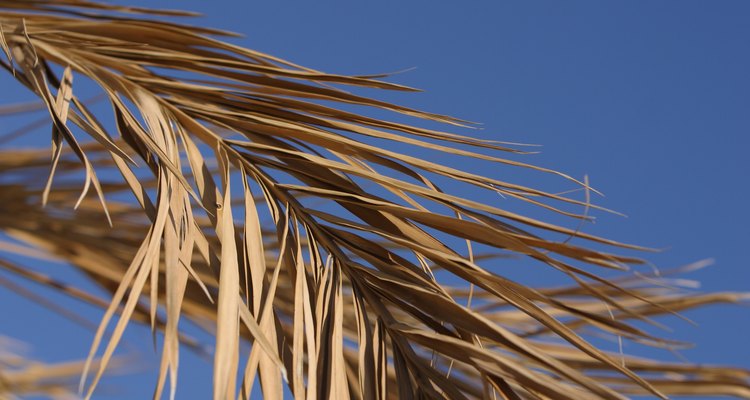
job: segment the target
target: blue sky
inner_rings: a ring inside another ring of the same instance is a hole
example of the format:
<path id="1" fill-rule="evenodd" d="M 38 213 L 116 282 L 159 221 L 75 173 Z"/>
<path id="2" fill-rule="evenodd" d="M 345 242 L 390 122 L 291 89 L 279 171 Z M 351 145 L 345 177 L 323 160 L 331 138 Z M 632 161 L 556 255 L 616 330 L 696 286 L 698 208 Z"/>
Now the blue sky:
<path id="1" fill-rule="evenodd" d="M 215 1 L 137 1 L 130 4 L 189 9 L 207 14 L 195 22 L 246 34 L 235 42 L 317 69 L 342 74 L 367 74 L 415 68 L 390 80 L 426 90 L 423 94 L 373 93 L 379 98 L 483 123 L 481 131 L 463 132 L 497 140 L 542 144 L 541 153 L 523 159 L 580 177 L 585 174 L 606 197 L 596 199 L 597 204 L 627 214 L 627 218 L 597 213 L 597 223 L 583 228 L 588 232 L 667 250 L 648 256 L 660 268 L 671 268 L 706 258 L 715 258 L 714 266 L 686 276 L 703 282 L 702 291 L 750 291 L 750 266 L 745 252 L 750 243 L 750 213 L 748 209 L 750 160 L 748 131 L 750 127 L 750 56 L 747 51 L 750 40 L 750 3 L 743 1 L 578 1 L 478 2 L 384 1 L 375 3 L 335 1 L 299 2 L 243 2 Z M 750 307 L 711 307 L 685 314 L 699 324 L 698 328 L 675 319 L 666 320 L 674 329 L 672 337 L 695 342 L 697 347 L 682 353 L 689 361 L 732 364 L 750 368 Z M 51 359 L 84 356 L 90 334 L 76 327 L 64 328 L 52 343 L 32 330 L 46 323 L 30 316 L 45 313 L 18 300 L 30 323 L 9 333 L 30 339 L 39 355 L 52 354 Z M 178 398 L 203 398 L 211 366 L 186 355 Z M 125 399 L 151 395 L 152 374 L 139 381 L 128 378 Z M 130 337 L 134 343 L 148 337 L 148 332 L 136 329 Z M 498 170 L 519 181 L 527 177 L 522 171 Z M 2 104 L 12 100 L 13 92 L 0 94 Z M 0 289 L 3 305 L 14 299 Z M 665 358 L 676 360 L 669 353 L 655 353 Z M 150 351 L 148 346 L 139 346 L 145 355 Z"/>

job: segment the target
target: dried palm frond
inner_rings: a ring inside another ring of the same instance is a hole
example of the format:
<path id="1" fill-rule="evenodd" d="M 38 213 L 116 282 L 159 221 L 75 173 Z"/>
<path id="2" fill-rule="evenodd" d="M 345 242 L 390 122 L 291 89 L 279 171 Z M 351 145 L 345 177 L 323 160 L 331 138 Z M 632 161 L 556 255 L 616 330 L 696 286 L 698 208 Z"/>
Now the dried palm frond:
<path id="1" fill-rule="evenodd" d="M 0 398 L 9 400 L 23 398 L 30 396 L 43 396 L 48 399 L 63 400 L 81 399 L 77 394 L 76 385 L 77 379 L 80 375 L 84 365 L 84 361 L 79 361 L 50 364 L 33 361 L 22 351 L 26 347 L 24 343 L 0 335 Z"/>
<path id="2" fill-rule="evenodd" d="M 0 1 L 0 42 L 7 57 L 2 66 L 42 100 L 52 122 L 52 162 L 40 151 L 4 153 L 0 159 L 0 174 L 22 178 L 2 185 L 0 228 L 17 242 L 5 242 L 0 249 L 34 257 L 51 257 L 70 263 L 110 292 L 112 299 L 102 299 L 10 259 L 0 260 L 0 267 L 21 279 L 38 282 L 105 309 L 83 375 L 90 398 L 130 320 L 147 323 L 165 335 L 156 398 L 160 398 L 169 376 L 171 394 L 176 388 L 180 343 L 202 352 L 207 345 L 192 338 L 179 322 L 183 318 L 214 335 L 214 399 L 248 398 L 257 377 L 264 397 L 280 398 L 286 388 L 297 398 L 483 398 L 495 395 L 510 399 L 620 399 L 629 394 L 667 395 L 688 393 L 725 394 L 750 397 L 747 370 L 672 364 L 604 352 L 583 337 L 587 329 L 656 346 L 677 346 L 640 328 L 651 317 L 711 303 L 740 301 L 743 295 L 731 293 L 693 296 L 660 285 L 658 277 L 612 279 L 611 274 L 643 263 L 642 259 L 619 253 L 643 249 L 545 222 L 461 195 L 468 187 L 560 213 L 576 220 L 586 220 L 590 202 L 456 168 L 403 150 L 445 154 L 557 176 L 591 191 L 586 181 L 500 156 L 504 153 L 523 153 L 513 146 L 366 116 L 355 110 L 368 107 L 457 126 L 470 123 L 379 101 L 342 90 L 344 86 L 408 91 L 412 89 L 381 80 L 382 76 L 339 76 L 311 70 L 212 38 L 225 32 L 132 15 L 140 13 L 173 17 L 181 13 L 112 6 L 84 1 Z M 569 279 L 571 286 L 541 289 L 513 281 L 502 272 L 511 266 L 547 265 Z M 112 116 L 95 112 L 78 96 L 74 80 L 93 80 L 113 109 Z M 247 359 L 240 359 L 240 340 L 253 343 Z M 101 363 L 94 368 L 89 362 L 101 352 Z M 115 328 L 106 342 L 104 332 L 112 324 Z"/>

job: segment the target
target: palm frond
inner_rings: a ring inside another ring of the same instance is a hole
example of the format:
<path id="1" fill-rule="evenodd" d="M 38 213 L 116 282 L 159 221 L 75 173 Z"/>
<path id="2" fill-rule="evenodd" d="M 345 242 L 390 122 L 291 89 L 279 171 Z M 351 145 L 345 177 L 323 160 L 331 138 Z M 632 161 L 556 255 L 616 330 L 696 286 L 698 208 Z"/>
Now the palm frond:
<path id="1" fill-rule="evenodd" d="M 17 340 L 6 337 L 0 336 L 0 398 L 12 400 L 33 396 L 43 396 L 48 399 L 61 400 L 71 400 L 80 399 L 76 392 L 76 387 L 75 383 L 81 372 L 84 365 L 84 361 L 76 361 L 51 364 L 39 362 L 31 359 L 25 354 L 26 344 Z"/>
<path id="2" fill-rule="evenodd" d="M 184 318 L 214 335 L 214 399 L 248 398 L 257 378 L 264 396 L 281 398 L 285 386 L 297 398 L 486 398 L 495 394 L 507 399 L 620 399 L 630 394 L 668 395 L 698 393 L 750 397 L 747 371 L 730 368 L 672 364 L 606 353 L 584 337 L 587 329 L 664 348 L 678 345 L 639 328 L 652 317 L 706 304 L 741 301 L 744 295 L 732 293 L 692 296 L 662 284 L 659 277 L 610 278 L 613 271 L 626 271 L 645 262 L 629 252 L 645 249 L 543 221 L 464 196 L 468 187 L 586 221 L 592 203 L 481 174 L 408 153 L 405 148 L 490 163 L 552 175 L 592 192 L 587 181 L 511 159 L 519 147 L 367 116 L 356 110 L 381 109 L 408 117 L 462 127 L 471 122 L 382 102 L 344 90 L 362 88 L 409 91 L 414 89 L 381 80 L 385 76 L 344 76 L 315 71 L 213 38 L 225 32 L 135 15 L 173 16 L 181 13 L 71 1 L 0 1 L 1 43 L 7 58 L 1 65 L 40 99 L 52 122 L 52 163 L 45 151 L 5 152 L 0 159 L 0 173 L 22 178 L 1 188 L 0 229 L 17 242 L 3 243 L 1 249 L 34 257 L 52 257 L 74 265 L 111 293 L 111 299 L 102 299 L 6 258 L 0 267 L 17 277 L 51 287 L 104 309 L 82 377 L 90 398 L 130 320 L 145 323 L 165 335 L 156 398 L 160 398 L 168 380 L 174 397 L 181 344 L 203 353 L 207 345 L 191 338 L 179 321 Z M 554 288 L 530 287 L 501 273 L 511 265 L 544 264 L 568 277 L 570 286 Z M 76 80 L 92 80 L 112 108 L 112 115 L 96 113 L 78 95 Z M 240 340 L 252 343 L 249 356 L 240 359 Z M 495 258 L 509 253 L 519 258 Z M 98 353 L 102 363 L 91 364 Z"/>

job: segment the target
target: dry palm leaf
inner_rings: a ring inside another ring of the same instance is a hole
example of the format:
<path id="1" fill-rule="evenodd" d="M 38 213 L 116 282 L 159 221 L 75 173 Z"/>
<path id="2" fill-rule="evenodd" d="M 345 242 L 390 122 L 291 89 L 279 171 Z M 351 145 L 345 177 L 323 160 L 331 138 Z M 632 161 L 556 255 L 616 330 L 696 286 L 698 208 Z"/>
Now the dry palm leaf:
<path id="1" fill-rule="evenodd" d="M 29 359 L 22 351 L 26 344 L 0 335 L 0 399 L 17 399 L 32 396 L 58 400 L 71 400 L 80 399 L 76 392 L 76 381 L 82 370 L 84 362 L 80 361 L 51 364 L 42 363 Z"/>
<path id="2" fill-rule="evenodd" d="M 182 15 L 173 11 L 158 11 L 74 1 L 0 1 L 0 43 L 7 58 L 1 66 L 40 98 L 52 124 L 52 161 L 38 151 L 4 153 L 0 159 L 0 173 L 21 178 L 2 185 L 0 227 L 13 241 L 0 243 L 0 249 L 31 257 L 59 259 L 77 267 L 110 292 L 112 299 L 102 299 L 11 259 L 0 260 L 0 267 L 17 277 L 43 284 L 105 309 L 81 381 L 89 399 L 130 320 L 145 323 L 165 335 L 156 398 L 166 387 L 175 395 L 181 343 L 202 352 L 207 346 L 188 335 L 183 319 L 214 335 L 214 400 L 249 397 L 257 379 L 264 396 L 279 399 L 287 390 L 297 398 L 392 398 L 620 399 L 629 394 L 725 394 L 749 397 L 748 373 L 739 369 L 670 364 L 607 353 L 585 339 L 585 328 L 654 346 L 677 346 L 640 328 L 650 317 L 711 303 L 740 301 L 741 294 L 690 295 L 658 285 L 658 278 L 612 279 L 610 273 L 643 263 L 640 259 L 616 252 L 643 249 L 541 221 L 457 194 L 469 187 L 558 212 L 585 221 L 591 203 L 478 174 L 403 152 L 407 147 L 556 175 L 589 191 L 589 185 L 553 171 L 501 157 L 502 153 L 522 153 L 509 145 L 360 115 L 353 106 L 377 108 L 420 119 L 462 126 L 465 121 L 390 104 L 344 91 L 341 86 L 402 90 L 412 89 L 380 80 L 381 76 L 339 76 L 311 70 L 212 38 L 224 32 L 134 15 Z M 572 287 L 532 288 L 503 276 L 499 264 L 546 264 L 571 279 Z M 113 109 L 111 126 L 80 99 L 75 80 L 93 80 Z M 253 344 L 249 356 L 240 358 L 240 340 Z M 516 254 L 519 259 L 493 259 L 493 255 Z M 99 353 L 101 364 L 90 363 Z"/>

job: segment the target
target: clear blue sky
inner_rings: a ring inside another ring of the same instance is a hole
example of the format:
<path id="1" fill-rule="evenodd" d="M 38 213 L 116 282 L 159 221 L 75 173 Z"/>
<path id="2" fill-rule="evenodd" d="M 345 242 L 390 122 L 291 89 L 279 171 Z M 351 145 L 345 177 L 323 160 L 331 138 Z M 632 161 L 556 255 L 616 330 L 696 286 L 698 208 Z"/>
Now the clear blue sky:
<path id="1" fill-rule="evenodd" d="M 542 153 L 526 160 L 578 176 L 588 174 L 594 187 L 607 194 L 597 204 L 628 214 L 628 219 L 598 214 L 598 224 L 584 228 L 589 232 L 669 250 L 649 257 L 660 268 L 670 268 L 710 257 L 717 259 L 715 265 L 687 276 L 703 282 L 703 291 L 750 291 L 750 267 L 745 250 L 750 246 L 750 212 L 748 208 L 750 160 L 750 73 L 750 3 L 746 1 L 525 1 L 494 2 L 404 1 L 358 2 L 342 1 L 289 2 L 188 1 L 174 2 L 142 0 L 130 4 L 189 9 L 207 14 L 195 22 L 246 34 L 236 42 L 319 70 L 347 74 L 366 74 L 417 68 L 391 80 L 426 90 L 417 94 L 382 94 L 380 98 L 483 123 L 484 130 L 470 133 L 492 139 L 543 144 Z M 670 318 L 674 337 L 695 342 L 697 347 L 682 353 L 689 361 L 733 364 L 750 368 L 750 308 L 726 306 L 685 313 L 700 325 L 696 327 Z M 44 312 L 21 301 L 16 301 L 29 317 L 26 327 L 0 330 L 30 340 L 39 354 L 59 359 L 83 356 L 91 334 L 77 328 L 62 329 L 54 343 L 34 332 Z M 185 355 L 178 398 L 203 398 L 209 392 L 210 366 Z M 154 377 L 146 374 L 143 380 L 127 379 L 127 399 L 150 395 Z M 149 338 L 145 331 L 137 330 L 130 337 L 135 342 Z M 12 298 L 0 291 L 2 305 Z M 0 101 L 7 103 L 11 94 L 1 93 Z M 149 353 L 149 345 L 140 347 L 142 353 Z"/>

